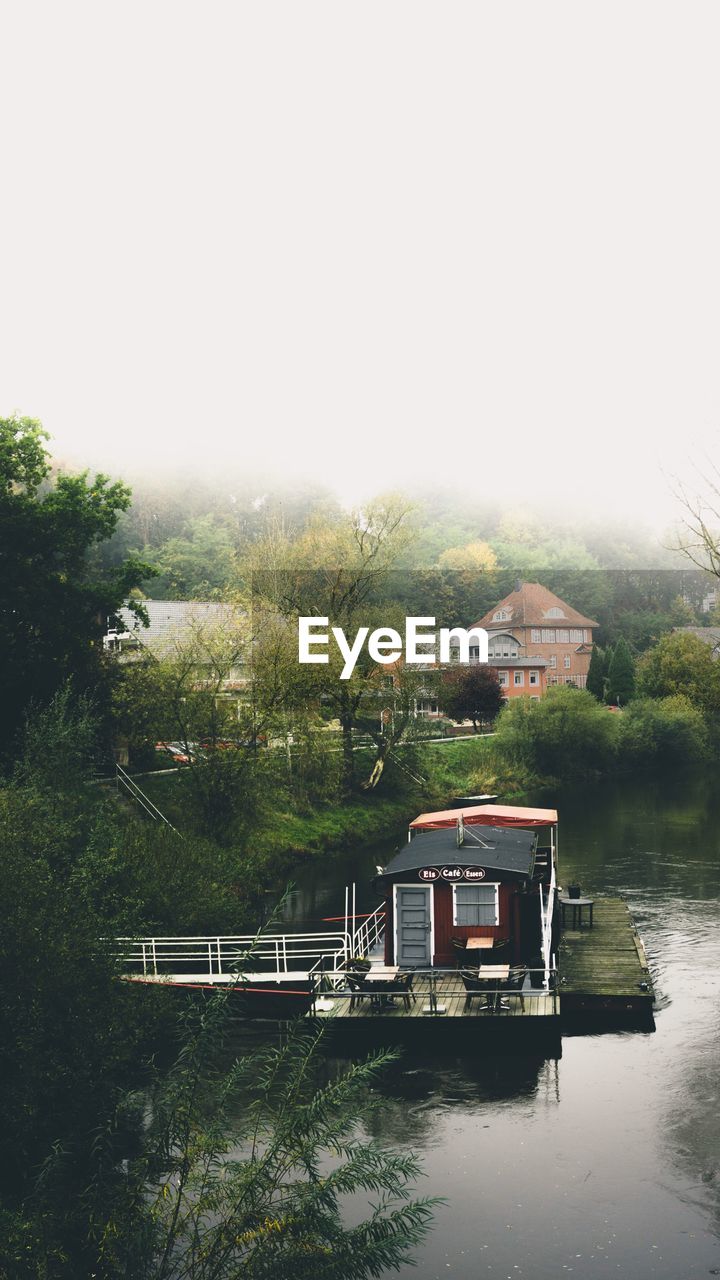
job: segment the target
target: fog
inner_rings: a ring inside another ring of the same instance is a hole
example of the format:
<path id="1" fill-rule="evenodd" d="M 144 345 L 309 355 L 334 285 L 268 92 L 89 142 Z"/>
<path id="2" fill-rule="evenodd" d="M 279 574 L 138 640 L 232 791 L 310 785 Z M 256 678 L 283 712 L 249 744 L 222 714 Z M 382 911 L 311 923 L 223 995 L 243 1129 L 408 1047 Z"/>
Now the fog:
<path id="1" fill-rule="evenodd" d="M 59 456 L 130 474 L 241 472 L 328 485 L 347 503 L 387 487 L 442 485 L 506 502 L 539 501 L 559 511 L 665 524 L 673 512 L 672 476 L 693 481 L 693 464 L 720 453 L 717 360 L 720 286 L 720 180 L 716 163 L 720 89 L 716 68 L 720 13 L 714 3 L 530 4 L 344 3 L 128 3 L 119 8 L 70 0 L 63 4 L 6 5 L 0 21 L 2 141 L 0 410 L 42 418 Z"/>

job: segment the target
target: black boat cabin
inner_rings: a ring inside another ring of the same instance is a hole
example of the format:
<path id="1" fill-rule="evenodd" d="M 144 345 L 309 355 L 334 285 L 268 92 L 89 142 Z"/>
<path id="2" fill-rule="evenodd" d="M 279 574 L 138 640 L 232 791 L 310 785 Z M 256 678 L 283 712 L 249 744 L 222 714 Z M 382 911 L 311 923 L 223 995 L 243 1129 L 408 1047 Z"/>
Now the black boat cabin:
<path id="1" fill-rule="evenodd" d="M 478 961 L 500 951 L 510 964 L 550 965 L 554 942 L 552 925 L 557 849 L 557 815 L 555 811 L 487 805 L 420 815 L 410 826 L 408 841 L 381 872 L 379 880 L 385 895 L 385 963 L 410 968 L 446 967 L 455 964 L 458 950 L 477 938 Z M 550 829 L 549 845 L 538 846 L 538 829 Z"/>

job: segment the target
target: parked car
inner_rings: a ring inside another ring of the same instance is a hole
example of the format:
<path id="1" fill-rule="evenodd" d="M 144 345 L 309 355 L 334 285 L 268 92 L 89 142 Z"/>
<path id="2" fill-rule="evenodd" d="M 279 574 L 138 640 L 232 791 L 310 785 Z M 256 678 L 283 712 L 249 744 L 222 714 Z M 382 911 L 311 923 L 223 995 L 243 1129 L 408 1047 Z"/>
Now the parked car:
<path id="1" fill-rule="evenodd" d="M 175 742 L 156 742 L 156 750 L 168 754 L 175 765 L 189 764 L 191 757 L 186 750 L 183 744 Z"/>

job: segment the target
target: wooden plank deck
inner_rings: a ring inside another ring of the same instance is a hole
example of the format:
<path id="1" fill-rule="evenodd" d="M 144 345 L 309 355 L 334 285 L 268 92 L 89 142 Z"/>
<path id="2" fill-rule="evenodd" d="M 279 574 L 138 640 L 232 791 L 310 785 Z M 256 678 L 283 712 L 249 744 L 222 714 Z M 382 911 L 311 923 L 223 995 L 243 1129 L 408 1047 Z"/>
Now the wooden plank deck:
<path id="1" fill-rule="evenodd" d="M 356 1000 L 353 1008 L 347 995 L 326 998 L 325 993 L 320 997 L 314 1013 L 307 1014 L 325 1021 L 359 1024 L 387 1024 L 391 1022 L 426 1021 L 438 1018 L 447 1018 L 498 1023 L 512 1021 L 560 1018 L 559 999 L 554 992 L 547 993 L 529 988 L 523 991 L 523 1001 L 517 991 L 502 992 L 502 1000 L 508 1007 L 502 1008 L 498 997 L 497 1007 L 488 1010 L 483 996 L 474 996 L 467 1002 L 465 989 L 456 971 L 439 972 L 436 979 L 437 1013 L 430 1012 L 430 979 L 425 975 L 418 975 L 414 984 L 409 1009 L 401 997 L 396 997 L 392 1004 L 380 1004 L 367 998 Z"/>
<path id="2" fill-rule="evenodd" d="M 594 905 L 594 922 L 592 930 L 586 923 L 582 929 L 565 929 L 560 943 L 558 957 L 560 1003 L 562 1013 L 601 1011 L 614 1012 L 651 1011 L 654 996 L 652 981 L 643 945 L 626 902 L 619 898 L 597 898 Z"/>

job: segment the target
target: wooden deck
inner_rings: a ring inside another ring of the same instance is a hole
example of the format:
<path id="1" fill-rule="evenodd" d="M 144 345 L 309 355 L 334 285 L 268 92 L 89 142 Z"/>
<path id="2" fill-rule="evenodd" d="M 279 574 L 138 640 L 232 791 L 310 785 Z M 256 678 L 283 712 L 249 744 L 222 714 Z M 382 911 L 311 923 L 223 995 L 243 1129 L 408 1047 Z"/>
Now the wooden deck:
<path id="1" fill-rule="evenodd" d="M 582 929 L 564 929 L 558 956 L 560 1004 L 563 1016 L 579 1014 L 645 1014 L 651 1021 L 654 992 L 645 951 L 626 902 L 619 898 L 596 898 L 594 906 L 594 922 L 592 930 L 586 923 Z"/>
<path id="2" fill-rule="evenodd" d="M 439 971 L 435 980 L 437 1011 L 432 1010 L 430 979 L 425 975 L 418 975 L 414 983 L 409 1008 L 401 997 L 396 997 L 391 1004 L 365 998 L 356 1000 L 353 1007 L 348 995 L 328 996 L 324 993 L 318 1000 L 313 1016 L 321 1020 L 346 1025 L 405 1023 L 409 1021 L 428 1021 L 451 1018 L 475 1022 L 501 1023 L 558 1019 L 560 1011 L 558 996 L 553 992 L 546 993 L 529 988 L 521 993 L 515 991 L 499 993 L 493 1008 L 487 1008 L 484 996 L 474 995 L 468 1002 L 463 984 L 457 971 Z"/>

